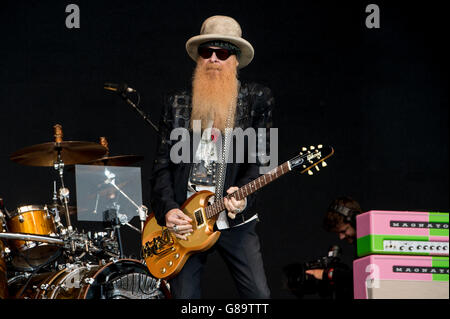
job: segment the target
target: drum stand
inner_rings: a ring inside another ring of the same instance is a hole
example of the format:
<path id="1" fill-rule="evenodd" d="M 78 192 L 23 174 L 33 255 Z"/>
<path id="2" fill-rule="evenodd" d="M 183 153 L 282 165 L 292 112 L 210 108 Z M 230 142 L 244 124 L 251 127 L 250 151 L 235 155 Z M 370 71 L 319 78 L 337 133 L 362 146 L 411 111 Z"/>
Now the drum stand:
<path id="1" fill-rule="evenodd" d="M 67 230 L 63 228 L 61 231 L 64 236 L 67 232 L 70 239 L 70 249 L 72 254 L 76 252 L 75 242 L 71 235 L 74 233 L 73 226 L 72 228 L 70 217 L 68 205 L 69 197 L 69 193 L 70 195 L 69 189 L 65 187 L 64 182 L 64 163 L 61 157 L 61 148 L 57 147 L 57 159 L 54 163 L 53 168 L 58 172 L 60 179 L 61 183 L 61 187 L 59 191 L 60 200 L 64 203 L 64 207 Z"/>
<path id="2" fill-rule="evenodd" d="M 112 217 L 108 218 L 113 224 L 114 229 L 117 234 L 120 254 L 120 258 L 123 258 L 123 248 L 121 239 L 120 226 L 122 225 L 126 225 L 140 233 L 143 231 L 144 223 L 146 219 L 147 215 L 147 208 L 143 205 L 139 206 L 121 189 L 116 185 L 115 180 L 115 175 L 106 168 L 105 169 L 105 175 L 107 178 L 103 183 L 111 185 L 125 197 L 133 206 L 135 206 L 139 214 L 141 222 L 141 230 L 132 225 L 128 222 L 128 218 L 126 214 L 119 213 L 120 206 L 116 202 L 113 204 L 114 208 L 113 210 L 114 212 Z"/>
<path id="3" fill-rule="evenodd" d="M 105 169 L 105 175 L 107 178 L 104 182 L 105 184 L 109 184 L 111 185 L 123 195 L 137 210 L 140 218 L 141 224 L 141 230 L 128 223 L 126 214 L 124 219 L 123 218 L 121 223 L 126 225 L 130 227 L 140 233 L 142 232 L 144 227 L 144 223 L 147 217 L 147 213 L 148 209 L 143 205 L 139 206 L 124 192 L 115 184 L 115 175 L 106 168 Z"/>

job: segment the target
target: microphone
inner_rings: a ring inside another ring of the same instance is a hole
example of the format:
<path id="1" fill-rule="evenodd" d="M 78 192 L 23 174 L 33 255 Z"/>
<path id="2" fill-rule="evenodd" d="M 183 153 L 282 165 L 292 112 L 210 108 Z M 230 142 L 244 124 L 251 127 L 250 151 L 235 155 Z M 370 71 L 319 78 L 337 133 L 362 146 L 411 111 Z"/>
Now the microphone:
<path id="1" fill-rule="evenodd" d="M 128 87 L 129 86 L 125 83 L 118 84 L 112 83 L 104 83 L 104 89 L 116 92 L 120 94 L 125 93 L 125 92 L 128 93 L 136 92 L 136 90 L 132 88 Z"/>

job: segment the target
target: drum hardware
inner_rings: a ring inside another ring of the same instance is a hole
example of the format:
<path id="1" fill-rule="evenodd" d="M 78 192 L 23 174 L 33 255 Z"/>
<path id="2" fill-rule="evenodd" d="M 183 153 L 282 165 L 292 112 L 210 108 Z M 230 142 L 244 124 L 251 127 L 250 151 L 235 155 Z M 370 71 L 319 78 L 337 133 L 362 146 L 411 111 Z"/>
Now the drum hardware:
<path id="1" fill-rule="evenodd" d="M 49 211 L 46 206 L 34 205 L 27 205 L 16 208 L 10 215 L 10 218 L 6 221 L 8 232 L 3 232 L 0 237 L 8 241 L 8 244 L 12 251 L 12 263 L 15 268 L 20 269 L 33 269 L 43 263 L 61 247 L 61 241 L 56 237 L 57 230 L 54 221 L 53 216 Z"/>
<path id="2" fill-rule="evenodd" d="M 135 203 L 120 187 L 116 185 L 115 180 L 116 175 L 110 171 L 105 167 L 104 173 L 106 177 L 104 184 L 108 184 L 112 186 L 122 194 L 132 205 L 136 207 L 140 217 L 142 224 L 140 230 L 129 223 L 127 215 L 120 213 L 120 205 L 114 201 L 112 208 L 104 212 L 104 220 L 112 223 L 115 233 L 117 233 L 119 247 L 120 257 L 123 258 L 123 250 L 121 237 L 120 226 L 122 225 L 126 225 L 140 233 L 143 228 L 143 221 L 145 221 L 147 213 L 147 208 L 143 205 L 140 206 Z"/>
<path id="3" fill-rule="evenodd" d="M 34 241 L 39 242 L 48 243 L 60 246 L 64 246 L 64 241 L 61 239 L 53 237 L 41 235 L 28 234 L 24 233 L 13 233 L 3 232 L 1 233 L 0 234 L 0 239 L 14 240 L 29 241 Z"/>
<path id="4" fill-rule="evenodd" d="M 8 253 L 7 249 L 8 249 L 4 244 L 2 240 L 0 238 L 0 299 L 4 299 L 8 298 L 7 274 L 6 262 L 6 258 Z M 0 211 L 0 234 L 2 234 L 6 225 L 4 221 L 4 216 L 1 210 Z M 4 204 L 3 203 L 3 200 L 2 199 L 0 205 Z"/>
<path id="5" fill-rule="evenodd" d="M 144 224 L 147 217 L 148 208 L 146 206 L 142 205 L 140 206 L 135 203 L 131 198 L 116 185 L 115 180 L 115 174 L 111 172 L 106 168 L 105 169 L 104 173 L 107 178 L 104 182 L 105 184 L 109 184 L 111 185 L 117 190 L 136 208 L 140 218 L 141 224 L 141 230 L 140 230 L 128 223 L 128 221 L 122 222 L 121 223 L 126 225 L 139 232 L 140 234 L 143 230 Z"/>
<path id="6" fill-rule="evenodd" d="M 136 260 L 130 259 L 119 259 L 112 261 L 97 264 L 87 263 L 70 263 L 63 265 L 53 272 L 48 273 L 34 274 L 27 276 L 22 276 L 15 278 L 11 283 L 10 289 L 11 295 L 16 298 L 31 299 L 152 299 L 170 298 L 167 284 L 163 281 L 153 278 L 144 264 Z"/>
<path id="7" fill-rule="evenodd" d="M 69 213 L 68 202 L 69 190 L 65 187 L 63 175 L 65 165 L 70 165 L 94 160 L 103 156 L 107 151 L 105 147 L 97 143 L 90 142 L 68 141 L 63 141 L 63 133 L 61 124 L 56 124 L 54 127 L 54 142 L 39 144 L 27 147 L 13 153 L 10 157 L 11 160 L 22 165 L 52 167 L 59 173 L 59 177 L 61 181 L 61 187 L 59 191 L 60 198 L 63 203 L 68 232 L 72 232 L 73 228 L 71 224 Z"/>
<path id="8" fill-rule="evenodd" d="M 71 225 L 70 216 L 76 213 L 77 208 L 69 205 L 70 192 L 64 183 L 64 172 L 68 166 L 85 162 L 85 164 L 119 166 L 128 165 L 144 158 L 137 155 L 109 156 L 106 138 L 102 144 L 84 142 L 70 142 L 62 141 L 62 127 L 57 124 L 54 128 L 55 141 L 25 148 L 12 154 L 10 158 L 17 163 L 24 165 L 53 167 L 59 176 L 61 188 L 57 189 L 57 182 L 53 180 L 53 193 L 52 204 L 24 206 L 17 208 L 12 215 L 4 208 L 2 199 L 0 199 L 0 241 L 16 243 L 8 247 L 0 244 L 0 299 L 3 298 L 2 284 L 19 287 L 20 291 L 15 296 L 29 298 L 30 289 L 39 290 L 40 298 L 57 298 L 58 290 L 70 292 L 69 287 L 74 278 L 80 277 L 80 288 L 86 285 L 97 286 L 96 277 L 101 268 L 105 269 L 117 264 L 123 272 L 117 271 L 114 276 L 107 276 L 103 285 L 109 284 L 101 298 L 117 298 L 126 283 L 131 286 L 132 280 L 151 282 L 155 280 L 144 266 L 146 273 L 139 274 L 129 273 L 124 261 L 120 230 L 121 225 L 126 225 L 140 233 L 143 227 L 140 230 L 129 223 L 127 215 L 120 213 L 120 206 L 116 204 L 112 228 L 99 232 L 80 233 Z M 116 185 L 113 176 L 107 176 L 106 184 L 111 184 L 111 189 L 115 188 L 136 207 L 142 222 L 146 220 L 147 208 L 136 204 L 121 190 L 122 184 Z M 24 269 L 13 267 L 14 276 L 8 271 L 9 280 L 2 280 L 2 272 L 6 273 L 6 267 L 1 267 L 3 263 L 9 262 L 18 256 L 23 258 Z M 49 251 L 52 255 L 41 256 L 40 262 L 30 263 L 28 252 L 47 245 L 57 251 Z M 53 279 L 45 282 L 36 282 L 47 275 L 49 270 Z M 62 282 L 53 282 L 61 271 L 71 272 L 62 274 Z M 66 227 L 62 224 L 60 214 L 63 210 L 67 222 Z M 153 287 L 159 289 L 162 281 L 158 280 L 158 284 Z M 113 290 L 111 290 L 113 280 L 115 285 Z M 81 297 L 80 296 L 74 296 L 74 300 Z M 91 263 L 93 259 L 99 263 Z M 83 272 L 91 272 L 90 276 Z M 127 297 L 133 297 L 134 292 Z M 10 225 L 20 229 L 13 229 Z"/>

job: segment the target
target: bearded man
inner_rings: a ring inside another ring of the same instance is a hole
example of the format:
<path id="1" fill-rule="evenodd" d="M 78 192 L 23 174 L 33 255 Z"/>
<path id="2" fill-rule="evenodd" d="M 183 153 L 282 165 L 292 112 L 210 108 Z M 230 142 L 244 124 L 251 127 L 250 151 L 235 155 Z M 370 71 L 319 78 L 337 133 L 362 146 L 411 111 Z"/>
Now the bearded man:
<path id="1" fill-rule="evenodd" d="M 227 163 L 224 170 L 225 177 L 221 185 L 218 173 L 223 144 L 217 143 L 225 134 L 228 129 L 240 128 L 269 129 L 272 125 L 273 98 L 270 89 L 255 83 L 243 83 L 238 80 L 237 71 L 248 65 L 253 60 L 254 50 L 251 44 L 243 38 L 240 26 L 233 18 L 222 16 L 214 16 L 205 20 L 201 28 L 200 35 L 190 38 L 185 45 L 189 55 L 197 64 L 194 72 L 191 89 L 180 91 L 169 95 L 165 101 L 159 126 L 161 135 L 158 145 L 151 178 L 151 204 L 158 224 L 167 226 L 179 240 L 185 240 L 193 230 L 191 219 L 180 210 L 181 205 L 194 193 L 201 190 L 207 190 L 224 197 L 258 177 L 261 164 L 258 156 L 255 161 L 248 161 L 248 146 L 245 150 L 244 163 Z M 254 209 L 256 194 L 252 194 L 242 200 L 224 199 L 226 210 L 220 214 L 214 227 L 222 233 L 212 249 L 190 256 L 183 268 L 170 282 L 172 297 L 186 299 L 201 298 L 201 276 L 207 257 L 212 251 L 217 250 L 228 266 L 241 298 L 271 298 L 264 270 L 259 238 L 255 230 L 258 217 Z M 175 142 L 170 139 L 170 132 L 176 128 L 188 128 L 192 140 L 196 122 L 201 124 L 202 138 L 192 153 L 190 162 L 174 163 L 170 157 L 170 151 Z M 270 142 L 267 137 L 265 144 L 268 154 Z"/>

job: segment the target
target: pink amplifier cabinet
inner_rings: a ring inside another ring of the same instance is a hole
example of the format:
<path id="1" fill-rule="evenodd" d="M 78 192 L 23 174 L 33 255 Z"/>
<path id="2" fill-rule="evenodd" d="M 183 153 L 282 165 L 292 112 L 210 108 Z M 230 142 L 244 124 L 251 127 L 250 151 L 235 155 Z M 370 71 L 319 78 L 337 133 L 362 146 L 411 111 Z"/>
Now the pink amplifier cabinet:
<path id="1" fill-rule="evenodd" d="M 449 258 L 436 256 L 412 256 L 370 255 L 353 261 L 354 289 L 354 299 L 449 299 Z"/>
<path id="2" fill-rule="evenodd" d="M 449 214 L 441 212 L 394 211 L 378 211 L 372 210 L 357 216 L 356 220 L 357 232 L 357 248 L 358 256 L 360 257 L 372 254 L 417 255 L 431 256 L 432 255 L 449 256 Z"/>

